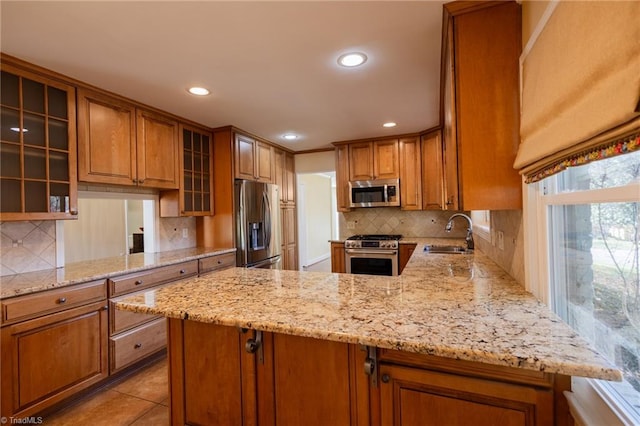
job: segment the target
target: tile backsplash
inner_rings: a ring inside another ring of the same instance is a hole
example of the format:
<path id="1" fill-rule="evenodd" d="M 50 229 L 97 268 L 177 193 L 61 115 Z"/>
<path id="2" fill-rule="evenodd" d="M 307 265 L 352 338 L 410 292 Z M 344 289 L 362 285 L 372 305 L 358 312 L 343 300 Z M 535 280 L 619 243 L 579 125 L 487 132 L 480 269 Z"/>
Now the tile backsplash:
<path id="1" fill-rule="evenodd" d="M 455 219 L 453 230 L 449 232 L 444 231 L 447 221 L 454 212 L 446 211 L 404 211 L 397 208 L 363 208 L 348 212 L 339 213 L 339 220 L 340 238 L 343 239 L 356 234 L 399 234 L 408 237 L 465 238 L 467 226 L 463 219 Z"/>
<path id="2" fill-rule="evenodd" d="M 56 262 L 56 221 L 25 221 L 23 222 L 6 222 L 0 223 L 0 275 L 4 276 L 19 273 L 55 268 Z"/>

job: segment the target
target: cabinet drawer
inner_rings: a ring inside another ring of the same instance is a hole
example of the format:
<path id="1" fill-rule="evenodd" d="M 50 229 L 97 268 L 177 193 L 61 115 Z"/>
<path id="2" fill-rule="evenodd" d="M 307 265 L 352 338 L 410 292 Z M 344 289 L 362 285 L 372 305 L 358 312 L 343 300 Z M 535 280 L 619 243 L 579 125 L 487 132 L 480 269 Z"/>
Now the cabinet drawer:
<path id="1" fill-rule="evenodd" d="M 173 265 L 151 269 L 147 271 L 125 275 L 109 279 L 109 293 L 110 297 L 116 296 L 171 281 L 196 275 L 198 272 L 198 260 L 194 260 Z"/>
<path id="2" fill-rule="evenodd" d="M 165 286 L 164 285 L 133 293 L 131 293 L 115 298 L 109 299 L 109 332 L 110 336 L 114 335 L 133 328 L 139 325 L 161 317 L 160 315 L 147 314 L 128 311 L 119 310 L 115 308 L 115 304 L 122 299 L 137 295 L 142 295 L 148 292 L 154 291 Z"/>
<path id="3" fill-rule="evenodd" d="M 160 318 L 153 321 L 116 336 L 110 338 L 110 372 L 112 373 L 162 349 L 166 346 L 166 318 Z"/>
<path id="4" fill-rule="evenodd" d="M 199 274 L 201 275 L 205 273 L 211 272 L 228 268 L 236 266 L 236 253 L 229 253 L 215 256 L 199 259 Z"/>
<path id="5" fill-rule="evenodd" d="M 5 300 L 1 302 L 2 310 L 2 323 L 10 323 L 60 311 L 73 307 L 82 305 L 106 299 L 106 288 L 104 279 L 96 281 L 75 285 L 54 290 L 49 290 L 35 294 L 27 295 Z"/>

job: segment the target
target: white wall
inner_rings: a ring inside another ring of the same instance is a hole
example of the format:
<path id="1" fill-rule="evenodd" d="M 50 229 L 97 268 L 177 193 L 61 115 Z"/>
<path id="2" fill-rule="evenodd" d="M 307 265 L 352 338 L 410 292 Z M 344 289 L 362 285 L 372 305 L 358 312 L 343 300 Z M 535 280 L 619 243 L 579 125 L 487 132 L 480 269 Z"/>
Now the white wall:
<path id="1" fill-rule="evenodd" d="M 332 209 L 332 188 L 330 175 L 316 174 L 302 174 L 297 177 L 299 186 L 304 192 L 302 205 L 298 206 L 302 221 L 298 223 L 305 228 L 299 230 L 307 237 L 301 248 L 305 251 L 300 256 L 302 266 L 307 266 L 330 256 L 330 241 L 332 237 L 333 216 Z"/>

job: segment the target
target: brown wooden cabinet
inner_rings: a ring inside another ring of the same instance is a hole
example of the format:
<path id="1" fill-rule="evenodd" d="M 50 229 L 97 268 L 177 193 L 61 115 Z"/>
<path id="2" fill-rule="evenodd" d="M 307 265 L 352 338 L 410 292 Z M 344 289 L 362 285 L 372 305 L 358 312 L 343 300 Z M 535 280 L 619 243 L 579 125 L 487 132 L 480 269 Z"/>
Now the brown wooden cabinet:
<path id="1" fill-rule="evenodd" d="M 213 215 L 213 189 L 212 176 L 213 160 L 212 135 L 208 130 L 180 123 L 180 141 L 179 148 L 181 155 L 181 162 L 180 171 L 181 181 L 179 190 L 162 191 L 160 195 L 160 217 L 194 216 Z"/>
<path id="2" fill-rule="evenodd" d="M 0 359 L 0 376 L 2 381 L 1 416 L 18 418 L 33 415 L 108 377 L 107 318 L 106 288 L 104 280 L 57 290 L 22 296 L 2 301 L 3 321 L 6 321 L 1 330 Z M 24 318 L 32 319 L 15 322 Z"/>
<path id="3" fill-rule="evenodd" d="M 199 259 L 198 262 L 198 271 L 199 275 L 201 275 L 226 269 L 236 266 L 236 256 L 235 252 L 231 252 L 233 253 L 228 253 L 211 256 Z"/>
<path id="4" fill-rule="evenodd" d="M 346 273 L 346 269 L 345 248 L 344 242 L 331 242 L 331 272 L 338 273 Z"/>
<path id="5" fill-rule="evenodd" d="M 422 210 L 422 176 L 421 145 L 420 138 L 414 137 L 412 138 L 403 138 L 399 140 L 400 168 L 400 190 L 401 196 L 400 198 L 402 210 Z"/>
<path id="6" fill-rule="evenodd" d="M 295 166 L 294 157 L 292 153 L 276 148 L 274 150 L 274 170 L 275 178 L 274 183 L 279 185 L 280 205 L 295 205 L 296 199 L 295 195 L 296 191 Z"/>
<path id="7" fill-rule="evenodd" d="M 154 112 L 139 108 L 123 99 L 113 97 L 106 94 L 85 89 L 78 89 L 78 177 L 80 181 L 131 186 L 132 185 L 164 189 L 179 189 L 179 156 L 178 123 L 173 119 Z"/>
<path id="8" fill-rule="evenodd" d="M 431 209 L 444 210 L 445 203 L 444 200 L 444 179 L 443 162 L 444 164 L 442 141 L 440 135 L 440 130 L 424 134 L 421 139 L 422 151 L 421 155 L 422 167 L 422 209 L 427 210 Z M 452 173 L 458 173 L 455 169 Z"/>
<path id="9" fill-rule="evenodd" d="M 399 261 L 398 270 L 400 275 L 407 264 L 417 245 L 418 244 L 412 243 L 402 243 L 402 241 L 399 245 Z"/>
<path id="10" fill-rule="evenodd" d="M 296 211 L 295 206 L 291 206 L 281 207 L 282 235 L 282 269 L 287 270 L 298 270 L 297 237 L 297 228 Z"/>
<path id="11" fill-rule="evenodd" d="M 260 182 L 273 183 L 273 147 L 266 143 L 244 135 L 236 133 L 235 148 L 236 146 L 235 159 L 236 178 L 241 179 L 255 180 Z"/>
<path id="12" fill-rule="evenodd" d="M 362 371 L 366 354 L 355 345 L 281 334 L 262 333 L 254 354 L 248 351 L 248 342 L 256 339 L 256 332 L 217 325 L 169 319 L 169 357 L 172 425 L 228 424 L 289 425 L 310 424 L 369 425 L 369 378 Z"/>
<path id="13" fill-rule="evenodd" d="M 371 142 L 362 142 L 349 144 L 349 180 L 353 181 L 360 180 L 385 179 L 399 178 L 399 160 L 398 139 L 391 139 L 389 140 L 379 140 Z"/>
<path id="14" fill-rule="evenodd" d="M 521 18 L 520 5 L 515 2 L 485 2 L 462 1 L 449 3 L 444 6 L 441 91 L 442 106 L 445 170 L 446 210 L 494 210 L 522 208 L 522 179 L 513 166 L 519 143 L 519 59 L 521 48 Z"/>
<path id="15" fill-rule="evenodd" d="M 32 71 L 21 63 L 13 65 L 13 60 L 3 56 L 1 65 L 0 134 L 0 221 L 62 219 L 75 219 L 77 214 L 76 135 L 76 115 L 75 88 L 52 78 L 46 74 Z"/>
<path id="16" fill-rule="evenodd" d="M 339 145 L 335 147 L 336 177 L 336 188 L 337 210 L 341 212 L 347 212 L 351 210 L 350 205 L 350 197 L 348 185 L 349 179 L 349 145 Z"/>

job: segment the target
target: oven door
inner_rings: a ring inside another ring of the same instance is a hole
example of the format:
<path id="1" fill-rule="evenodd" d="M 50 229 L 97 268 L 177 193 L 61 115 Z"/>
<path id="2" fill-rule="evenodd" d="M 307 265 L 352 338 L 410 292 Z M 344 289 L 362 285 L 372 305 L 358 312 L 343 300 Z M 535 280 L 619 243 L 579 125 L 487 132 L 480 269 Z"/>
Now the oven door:
<path id="1" fill-rule="evenodd" d="M 392 250 L 358 249 L 346 249 L 345 254 L 346 272 L 354 274 L 384 275 L 389 276 L 398 276 L 398 250 Z"/>

